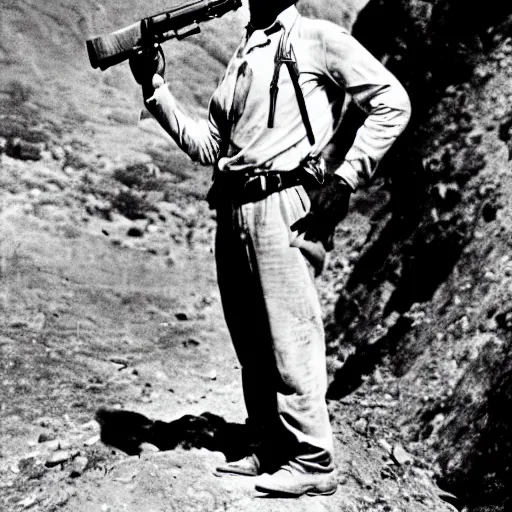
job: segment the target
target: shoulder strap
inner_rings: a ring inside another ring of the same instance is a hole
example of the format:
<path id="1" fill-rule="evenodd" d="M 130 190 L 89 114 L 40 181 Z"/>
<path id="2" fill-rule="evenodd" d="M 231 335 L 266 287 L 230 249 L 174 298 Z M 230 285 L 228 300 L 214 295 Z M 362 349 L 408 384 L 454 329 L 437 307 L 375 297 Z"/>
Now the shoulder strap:
<path id="1" fill-rule="evenodd" d="M 288 70 L 294 89 L 303 123 L 305 127 L 308 139 L 311 145 L 315 145 L 315 138 L 309 117 L 305 100 L 299 82 L 299 71 L 296 60 L 294 51 L 291 43 L 286 51 L 288 40 L 287 33 L 282 33 L 276 53 L 273 77 L 270 86 L 270 99 L 268 123 L 268 127 L 271 128 L 274 126 L 274 122 L 277 96 L 279 88 L 278 84 L 280 69 L 284 63 Z"/>

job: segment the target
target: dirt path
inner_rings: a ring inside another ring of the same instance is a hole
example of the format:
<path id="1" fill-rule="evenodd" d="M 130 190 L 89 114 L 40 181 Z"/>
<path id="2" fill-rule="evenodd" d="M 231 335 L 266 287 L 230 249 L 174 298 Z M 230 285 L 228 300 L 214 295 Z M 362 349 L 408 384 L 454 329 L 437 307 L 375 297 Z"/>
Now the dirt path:
<path id="1" fill-rule="evenodd" d="M 335 496 L 322 498 L 271 499 L 254 491 L 252 478 L 215 476 L 215 466 L 226 458 L 235 459 L 245 453 L 243 430 L 244 412 L 238 366 L 223 320 L 216 287 L 212 256 L 208 244 L 178 245 L 147 253 L 147 241 L 126 239 L 124 244 L 113 243 L 111 234 L 126 227 L 93 219 L 73 232 L 24 212 L 23 199 L 4 201 L 1 223 L 2 320 L 0 326 L 2 421 L 0 467 L 0 502 L 5 510 L 136 512 L 243 510 L 272 511 L 437 511 L 449 510 L 439 499 L 427 473 L 411 460 L 392 460 L 381 443 L 349 425 L 346 408 L 330 402 L 336 436 L 340 487 Z M 102 439 L 117 447 L 108 446 L 99 439 L 100 426 L 94 419 L 99 409 Z M 160 235 L 158 248 L 169 243 Z"/>

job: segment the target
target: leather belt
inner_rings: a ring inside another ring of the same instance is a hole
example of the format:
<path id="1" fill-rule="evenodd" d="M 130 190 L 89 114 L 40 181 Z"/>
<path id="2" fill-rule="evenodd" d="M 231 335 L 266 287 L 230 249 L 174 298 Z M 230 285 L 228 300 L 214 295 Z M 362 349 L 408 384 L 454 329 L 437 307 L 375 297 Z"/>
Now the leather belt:
<path id="1" fill-rule="evenodd" d="M 276 192 L 302 184 L 307 174 L 301 167 L 290 171 L 264 171 L 258 170 L 246 172 L 240 171 L 216 171 L 215 176 L 214 183 L 208 195 L 208 201 L 213 209 L 218 205 L 219 201 L 225 200 L 229 200 L 236 204 L 240 205 L 261 200 L 270 195 Z"/>

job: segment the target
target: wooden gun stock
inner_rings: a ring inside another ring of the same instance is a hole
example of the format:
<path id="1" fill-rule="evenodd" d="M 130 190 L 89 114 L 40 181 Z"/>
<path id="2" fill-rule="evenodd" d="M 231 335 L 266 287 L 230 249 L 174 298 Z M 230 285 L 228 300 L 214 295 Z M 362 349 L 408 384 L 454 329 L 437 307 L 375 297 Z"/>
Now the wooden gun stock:
<path id="1" fill-rule="evenodd" d="M 145 19 L 107 35 L 93 38 L 86 41 L 87 49 L 91 66 L 95 69 L 99 67 L 102 71 L 129 58 L 132 52 L 174 38 L 180 39 L 199 32 L 199 23 L 208 20 L 219 17 L 232 10 L 238 9 L 241 5 L 241 0 L 198 0 Z"/>
<path id="2" fill-rule="evenodd" d="M 87 48 L 91 66 L 95 69 L 99 67 L 102 71 L 127 59 L 133 49 L 142 45 L 141 21 L 134 24 L 102 37 L 97 37 L 86 41 Z"/>

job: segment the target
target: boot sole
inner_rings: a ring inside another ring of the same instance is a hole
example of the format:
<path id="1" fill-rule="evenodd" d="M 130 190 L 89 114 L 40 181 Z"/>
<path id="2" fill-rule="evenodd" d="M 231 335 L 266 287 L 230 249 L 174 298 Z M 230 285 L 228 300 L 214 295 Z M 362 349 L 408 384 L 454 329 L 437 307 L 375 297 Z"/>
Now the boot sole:
<path id="1" fill-rule="evenodd" d="M 229 469 L 231 470 L 220 468 L 216 468 L 216 473 L 218 473 L 222 475 L 245 476 L 252 477 L 258 476 L 261 474 L 259 473 L 252 472 L 240 470 L 235 470 Z"/>
<path id="2" fill-rule="evenodd" d="M 298 497 L 303 495 L 314 496 L 326 496 L 333 495 L 337 490 L 337 484 L 335 487 L 324 490 L 314 489 L 314 488 L 301 491 L 293 492 L 289 490 L 277 489 L 272 489 L 256 485 L 255 487 L 256 491 L 263 492 L 268 494 L 281 495 L 290 497 L 291 496 Z"/>
<path id="3" fill-rule="evenodd" d="M 306 495 L 311 496 L 327 496 L 335 494 L 337 490 L 337 486 L 332 489 L 331 489 L 324 491 L 310 491 L 306 492 Z"/>

